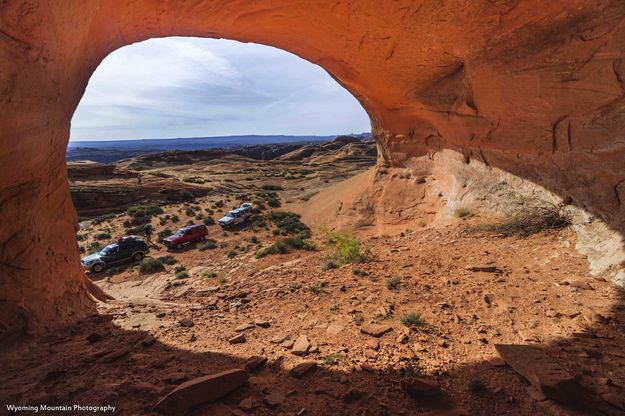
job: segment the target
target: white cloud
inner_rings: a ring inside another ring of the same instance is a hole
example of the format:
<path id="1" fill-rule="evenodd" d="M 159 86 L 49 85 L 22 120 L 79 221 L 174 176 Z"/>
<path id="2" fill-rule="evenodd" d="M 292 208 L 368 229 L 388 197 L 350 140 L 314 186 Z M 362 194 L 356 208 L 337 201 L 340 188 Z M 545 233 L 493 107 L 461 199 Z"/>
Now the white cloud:
<path id="1" fill-rule="evenodd" d="M 368 118 L 358 102 L 322 69 L 289 53 L 265 46 L 231 41 L 191 38 L 166 38 L 150 40 L 127 46 L 109 55 L 96 70 L 72 121 L 71 140 L 182 137 L 245 134 L 336 134 L 369 130 Z"/>

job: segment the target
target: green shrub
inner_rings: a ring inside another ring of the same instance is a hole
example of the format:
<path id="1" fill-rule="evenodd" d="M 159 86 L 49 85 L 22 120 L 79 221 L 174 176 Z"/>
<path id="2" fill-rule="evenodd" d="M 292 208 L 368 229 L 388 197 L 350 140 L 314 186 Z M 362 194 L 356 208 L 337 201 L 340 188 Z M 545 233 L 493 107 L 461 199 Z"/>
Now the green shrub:
<path id="1" fill-rule="evenodd" d="M 98 240 L 107 240 L 111 239 L 111 235 L 109 233 L 103 232 L 95 235 L 95 238 Z"/>
<path id="2" fill-rule="evenodd" d="M 168 255 L 164 256 L 162 256 L 157 258 L 157 260 L 164 264 L 171 265 L 177 263 L 177 259 L 174 256 Z"/>
<path id="3" fill-rule="evenodd" d="M 179 216 L 177 215 L 172 215 L 171 219 L 172 223 L 176 223 L 179 222 Z"/>
<path id="4" fill-rule="evenodd" d="M 104 214 L 106 215 L 99 216 L 95 218 L 92 220 L 93 224 L 99 224 L 105 221 L 109 221 L 117 216 L 115 215 L 117 214 Z"/>
<path id="5" fill-rule="evenodd" d="M 210 278 L 214 278 L 218 276 L 219 275 L 215 272 L 211 271 L 206 271 L 203 273 L 203 277 Z"/>
<path id="6" fill-rule="evenodd" d="M 100 243 L 96 241 L 95 241 L 91 243 L 90 243 L 87 250 L 89 254 L 96 253 L 94 252 L 99 252 L 101 249 L 102 248 Z"/>
<path id="7" fill-rule="evenodd" d="M 148 217 L 161 214 L 163 213 L 163 209 L 159 206 L 154 204 L 146 204 L 144 205 L 139 205 L 133 206 L 127 209 L 127 214 L 131 216 L 146 216 Z M 140 214 L 143 213 L 143 215 Z"/>
<path id="8" fill-rule="evenodd" d="M 175 274 L 175 278 L 178 279 L 184 279 L 189 278 L 189 274 L 186 271 L 182 270 L 184 271 L 180 271 Z"/>
<path id="9" fill-rule="evenodd" d="M 341 354 L 337 353 L 333 353 L 322 357 L 322 361 L 324 365 L 332 366 L 338 364 L 339 362 L 343 357 Z"/>
<path id="10" fill-rule="evenodd" d="M 275 235 L 292 235 L 297 234 L 305 238 L 309 238 L 311 234 L 310 228 L 300 220 L 300 215 L 292 212 L 282 211 L 272 211 L 264 215 L 265 219 L 276 225 Z"/>
<path id="11" fill-rule="evenodd" d="M 189 207 L 187 209 L 186 207 L 185 214 L 188 216 L 194 216 L 195 214 L 195 210 L 193 208 Z"/>
<path id="12" fill-rule="evenodd" d="M 161 240 L 172 235 L 172 230 L 171 230 L 167 228 L 159 232 L 158 233 L 158 239 Z"/>
<path id="13" fill-rule="evenodd" d="M 229 258 L 233 258 L 237 256 L 238 254 L 238 252 L 234 249 L 230 250 L 227 254 L 228 259 Z"/>
<path id="14" fill-rule="evenodd" d="M 76 236 L 76 240 L 79 241 L 83 241 L 84 239 L 84 235 L 78 234 Z"/>
<path id="15" fill-rule="evenodd" d="M 334 249 L 334 253 L 329 257 L 339 265 L 364 262 L 366 259 L 366 255 L 361 252 L 359 239 L 353 235 L 351 229 L 343 232 L 338 232 L 326 231 L 327 238 L 326 240 L 326 244 Z"/>
<path id="16" fill-rule="evenodd" d="M 306 239 L 301 236 L 293 236 L 295 237 L 290 237 L 277 241 L 271 245 L 262 249 L 258 250 L 255 255 L 256 258 L 260 258 L 264 257 L 268 255 L 280 254 L 284 254 L 289 253 L 290 249 L 294 249 L 315 250 L 315 246 L 310 241 Z"/>
<path id="17" fill-rule="evenodd" d="M 163 264 L 158 260 L 151 257 L 145 257 L 142 261 L 139 267 L 139 271 L 143 274 L 149 274 L 159 272 L 164 270 Z"/>
<path id="18" fill-rule="evenodd" d="M 217 248 L 217 244 L 214 240 L 210 240 L 210 239 L 199 244 L 198 249 L 204 251 L 204 250 L 213 249 Z"/>
<path id="19" fill-rule="evenodd" d="M 177 274 L 177 272 L 185 271 L 186 269 L 186 267 L 182 265 L 177 265 L 179 266 L 176 266 L 174 270 Z"/>
<path id="20" fill-rule="evenodd" d="M 424 321 L 422 317 L 419 313 L 413 312 L 405 314 L 399 319 L 401 323 L 407 326 L 413 326 L 420 325 L 424 323 Z"/>
<path id="21" fill-rule="evenodd" d="M 389 290 L 392 290 L 397 289 L 401 282 L 401 278 L 397 276 L 394 276 L 386 280 L 386 285 Z"/>
<path id="22" fill-rule="evenodd" d="M 258 236 L 253 236 L 249 238 L 249 241 L 254 244 L 258 244 L 259 242 L 258 238 L 256 237 Z"/>
<path id="23" fill-rule="evenodd" d="M 326 270 L 335 269 L 339 267 L 340 266 L 336 260 L 331 258 L 329 258 L 325 260 L 322 265 L 322 270 Z"/>
<path id="24" fill-rule="evenodd" d="M 203 221 L 204 225 L 209 226 L 211 226 L 215 224 L 215 220 L 210 216 L 206 216 Z"/>

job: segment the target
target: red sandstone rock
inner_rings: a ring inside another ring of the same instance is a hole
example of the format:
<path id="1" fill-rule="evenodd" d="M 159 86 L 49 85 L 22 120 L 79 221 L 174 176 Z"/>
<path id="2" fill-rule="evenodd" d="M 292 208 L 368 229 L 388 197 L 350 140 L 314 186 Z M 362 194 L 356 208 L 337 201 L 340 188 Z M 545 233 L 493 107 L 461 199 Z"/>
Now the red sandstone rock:
<path id="1" fill-rule="evenodd" d="M 542 348 L 525 345 L 512 345 L 496 344 L 495 348 L 503 360 L 517 372 L 527 379 L 534 387 L 538 389 L 548 398 L 564 403 L 572 403 L 581 399 L 582 389 L 578 382 L 578 378 L 562 367 L 547 355 Z"/>
<path id="2" fill-rule="evenodd" d="M 175 389 L 157 403 L 155 407 L 155 410 L 165 415 L 182 415 L 190 408 L 199 404 L 213 401 L 224 396 L 244 384 L 248 378 L 248 374 L 244 370 L 238 369 L 235 369 L 195 379 L 182 384 Z"/>

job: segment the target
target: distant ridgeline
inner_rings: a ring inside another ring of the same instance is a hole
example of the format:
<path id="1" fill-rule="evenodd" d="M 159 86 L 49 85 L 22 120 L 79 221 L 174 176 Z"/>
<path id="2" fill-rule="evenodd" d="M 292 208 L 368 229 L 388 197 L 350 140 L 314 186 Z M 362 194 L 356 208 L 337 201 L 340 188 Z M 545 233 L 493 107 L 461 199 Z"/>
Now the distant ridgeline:
<path id="1" fill-rule="evenodd" d="M 231 151 L 239 149 L 249 148 L 250 152 L 242 151 L 241 153 L 254 158 L 255 151 L 251 151 L 253 147 L 268 145 L 299 145 L 331 141 L 338 135 L 326 136 L 293 136 L 279 135 L 275 136 L 257 135 L 245 135 L 241 136 L 226 136 L 187 138 L 154 139 L 96 141 L 69 141 L 66 156 L 68 161 L 75 160 L 90 160 L 103 163 L 108 163 L 130 158 L 149 153 L 179 150 L 186 151 L 218 148 Z M 362 139 L 371 139 L 371 133 L 350 134 L 350 136 Z"/>

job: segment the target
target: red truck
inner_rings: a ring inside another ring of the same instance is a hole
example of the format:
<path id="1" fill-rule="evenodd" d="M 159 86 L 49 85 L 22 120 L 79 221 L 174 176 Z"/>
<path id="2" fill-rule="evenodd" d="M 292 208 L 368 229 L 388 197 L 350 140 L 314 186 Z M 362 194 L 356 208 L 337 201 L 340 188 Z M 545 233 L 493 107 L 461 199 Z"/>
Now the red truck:
<path id="1" fill-rule="evenodd" d="M 163 239 L 162 242 L 169 248 L 173 248 L 177 250 L 181 249 L 183 245 L 191 242 L 198 241 L 202 241 L 208 233 L 206 226 L 199 224 L 194 224 L 187 226 L 180 229 L 174 234 L 170 236 Z"/>

